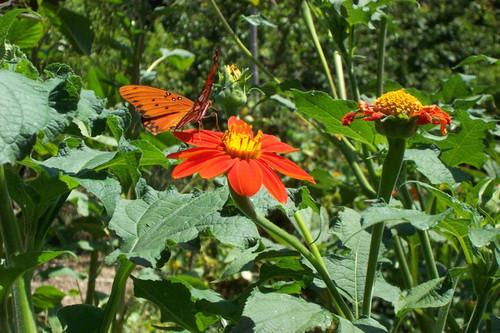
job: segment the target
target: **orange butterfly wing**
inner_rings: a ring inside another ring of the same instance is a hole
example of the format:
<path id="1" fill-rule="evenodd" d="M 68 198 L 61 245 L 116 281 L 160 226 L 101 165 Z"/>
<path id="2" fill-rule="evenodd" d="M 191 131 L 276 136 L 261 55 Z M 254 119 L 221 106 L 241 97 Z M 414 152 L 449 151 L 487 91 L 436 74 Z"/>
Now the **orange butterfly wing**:
<path id="1" fill-rule="evenodd" d="M 157 88 L 147 86 L 133 85 L 128 85 L 120 87 L 119 91 L 121 96 L 135 107 L 141 115 L 142 123 L 144 127 L 155 135 L 163 131 L 179 129 L 194 121 L 201 121 L 206 112 L 211 106 L 209 98 L 216 71 L 220 53 L 220 47 L 217 47 L 211 70 L 202 90 L 195 102 L 183 96 Z"/>
<path id="2" fill-rule="evenodd" d="M 178 124 L 181 119 L 185 116 L 187 112 L 193 108 L 194 102 L 183 96 L 157 88 L 147 86 L 133 85 L 127 85 L 120 87 L 119 91 L 122 97 L 130 103 L 137 109 L 141 116 L 143 126 L 149 131 L 155 134 L 164 131 L 170 130 Z"/>
<path id="3" fill-rule="evenodd" d="M 200 122 L 203 117 L 208 110 L 211 106 L 211 102 L 209 99 L 219 59 L 220 53 L 220 46 L 217 46 L 211 69 L 203 88 L 193 106 L 179 122 L 174 129 L 179 129 L 185 126 L 191 122 Z"/>

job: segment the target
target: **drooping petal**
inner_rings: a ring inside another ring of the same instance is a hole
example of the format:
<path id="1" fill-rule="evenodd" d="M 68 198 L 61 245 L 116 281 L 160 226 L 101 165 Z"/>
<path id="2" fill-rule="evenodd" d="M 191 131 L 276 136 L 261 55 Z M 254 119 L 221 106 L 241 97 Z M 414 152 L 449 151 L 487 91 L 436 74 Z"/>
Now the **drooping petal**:
<path id="1" fill-rule="evenodd" d="M 350 112 L 346 114 L 345 114 L 342 119 L 341 121 L 344 126 L 350 126 L 350 125 L 354 120 L 357 115 L 358 114 L 354 112 Z"/>
<path id="2" fill-rule="evenodd" d="M 275 154 L 271 153 L 264 153 L 258 158 L 269 165 L 269 166 L 283 174 L 291 177 L 297 179 L 310 181 L 311 183 L 315 184 L 313 177 L 308 174 L 297 165 L 293 162 L 285 158 Z"/>
<path id="3" fill-rule="evenodd" d="M 381 119 L 383 116 L 384 118 L 384 113 L 380 112 L 373 112 L 370 117 L 364 118 L 362 119 L 365 121 L 375 121 Z"/>
<path id="4" fill-rule="evenodd" d="M 252 126 L 249 125 L 244 121 L 235 117 L 236 116 L 231 116 L 228 121 L 228 128 L 233 128 L 233 131 L 238 132 L 242 134 L 246 134 L 253 138 Z"/>
<path id="5" fill-rule="evenodd" d="M 173 159 L 184 159 L 196 156 L 198 155 L 207 154 L 213 153 L 219 151 L 219 150 L 212 148 L 198 147 L 196 148 L 192 148 L 182 151 L 172 153 L 166 156 L 166 158 Z"/>
<path id="6" fill-rule="evenodd" d="M 228 171 L 234 164 L 237 160 L 226 154 L 219 156 L 211 159 L 205 163 L 199 173 L 201 177 L 207 179 L 211 179 L 221 175 Z"/>
<path id="7" fill-rule="evenodd" d="M 371 109 L 371 105 L 367 102 L 363 100 L 358 100 L 359 109 L 365 114 L 368 114 L 366 115 L 373 113 L 373 110 Z"/>
<path id="8" fill-rule="evenodd" d="M 204 165 L 208 161 L 212 158 L 217 157 L 213 154 L 202 154 L 197 156 L 189 158 L 185 160 L 175 167 L 172 173 L 174 179 L 186 177 L 191 175 L 199 171 Z"/>
<path id="9" fill-rule="evenodd" d="M 260 160 L 255 161 L 260 165 L 263 176 L 263 184 L 268 191 L 278 202 L 283 203 L 287 203 L 288 196 L 285 187 L 283 183 L 277 174 L 266 164 Z"/>
<path id="10" fill-rule="evenodd" d="M 209 130 L 204 130 L 191 129 L 178 132 L 173 132 L 174 136 L 178 139 L 190 145 L 201 147 L 213 148 L 222 145 L 221 138 L 223 134 L 222 132 L 217 132 Z"/>
<path id="11" fill-rule="evenodd" d="M 263 183 L 263 177 L 261 169 L 259 165 L 252 159 L 240 159 L 238 158 L 233 166 L 228 173 L 228 179 L 231 186 L 239 195 L 248 197 L 253 195 L 259 191 Z"/>
<path id="12" fill-rule="evenodd" d="M 265 152 L 284 153 L 289 153 L 294 152 L 299 150 L 298 148 L 294 148 L 291 146 L 281 141 L 276 137 L 272 135 L 263 134 L 262 142 L 261 151 Z"/>

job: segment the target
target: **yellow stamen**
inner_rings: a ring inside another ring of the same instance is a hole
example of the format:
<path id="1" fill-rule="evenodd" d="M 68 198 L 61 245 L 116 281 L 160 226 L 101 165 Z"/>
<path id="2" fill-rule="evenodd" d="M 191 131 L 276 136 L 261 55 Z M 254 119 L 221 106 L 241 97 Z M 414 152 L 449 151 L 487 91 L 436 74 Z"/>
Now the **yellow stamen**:
<path id="1" fill-rule="evenodd" d="M 423 106 L 421 102 L 417 98 L 410 94 L 405 92 L 404 89 L 401 89 L 397 91 L 392 91 L 385 94 L 376 99 L 373 106 L 374 111 L 378 111 L 382 112 L 387 115 L 397 116 L 401 114 L 408 117 L 412 117 L 413 113 L 419 111 Z"/>
<path id="2" fill-rule="evenodd" d="M 242 73 L 241 72 L 234 64 L 230 64 L 232 65 L 226 65 L 226 67 L 232 78 L 234 82 L 238 81 Z"/>
<path id="3" fill-rule="evenodd" d="M 222 137 L 222 140 L 225 146 L 225 151 L 233 157 L 238 157 L 244 159 L 260 158 L 263 134 L 260 129 L 254 137 L 252 133 L 252 126 L 237 126 L 237 124 L 232 124 Z"/>

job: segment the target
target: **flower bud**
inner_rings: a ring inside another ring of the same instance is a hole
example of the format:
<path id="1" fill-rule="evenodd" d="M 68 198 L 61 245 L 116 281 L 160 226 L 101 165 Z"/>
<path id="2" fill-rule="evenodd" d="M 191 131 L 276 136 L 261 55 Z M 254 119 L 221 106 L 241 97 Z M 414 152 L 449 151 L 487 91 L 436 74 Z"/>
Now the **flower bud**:
<path id="1" fill-rule="evenodd" d="M 238 113 L 241 107 L 247 103 L 246 89 L 245 88 L 246 74 L 247 70 L 241 71 L 234 65 L 227 65 L 224 67 L 223 74 L 219 79 L 221 86 L 221 90 L 215 98 L 215 102 L 217 106 L 224 110 L 228 117 L 234 116 L 238 116 Z"/>

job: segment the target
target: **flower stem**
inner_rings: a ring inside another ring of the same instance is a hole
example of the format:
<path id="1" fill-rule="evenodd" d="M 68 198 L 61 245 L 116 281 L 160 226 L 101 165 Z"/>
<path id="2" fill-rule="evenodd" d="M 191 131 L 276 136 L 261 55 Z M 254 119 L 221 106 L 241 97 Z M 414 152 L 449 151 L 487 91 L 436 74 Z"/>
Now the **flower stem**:
<path id="1" fill-rule="evenodd" d="M 280 83 L 280 80 L 273 75 L 258 59 L 254 57 L 250 51 L 246 47 L 236 34 L 234 32 L 224 17 L 222 13 L 215 2 L 215 0 L 208 0 L 209 4 L 211 5 L 219 19 L 223 25 L 226 31 L 233 39 L 245 55 L 255 63 L 259 68 L 261 70 L 272 79 L 275 83 Z"/>
<path id="2" fill-rule="evenodd" d="M 378 196 L 379 199 L 383 199 L 388 204 L 401 169 L 405 148 L 405 139 L 401 138 L 388 138 L 388 153 L 383 165 L 382 175 L 380 181 Z M 371 303 L 379 251 L 384 229 L 384 221 L 373 226 L 368 261 L 363 299 L 362 311 L 363 315 L 369 317 L 371 313 Z"/>
<path id="3" fill-rule="evenodd" d="M 0 230 L 4 243 L 6 253 L 7 265 L 11 256 L 24 252 L 22 240 L 16 218 L 13 212 L 11 199 L 7 187 L 7 181 L 5 175 L 4 166 L 0 164 Z M 32 306 L 31 295 L 23 274 L 12 286 L 12 295 L 13 307 L 17 332 L 36 332 L 36 325 Z"/>
<path id="4" fill-rule="evenodd" d="M 492 283 L 492 279 L 489 279 L 486 285 L 481 287 L 481 292 L 478 293 L 476 303 L 473 312 L 466 329 L 464 333 L 473 333 L 478 332 L 479 326 L 489 300 L 489 295 Z"/>
<path id="5" fill-rule="evenodd" d="M 319 56 L 329 84 L 331 91 L 332 95 L 335 99 L 339 99 L 337 94 L 335 85 L 333 81 L 332 76 L 317 34 L 313 21 L 310 8 L 307 0 L 303 0 L 301 4 L 302 14 L 308 30 L 312 38 L 313 43 L 316 49 L 316 51 Z"/>
<path id="6" fill-rule="evenodd" d="M 301 216 L 299 211 L 294 212 L 294 216 L 301 231 L 306 241 L 310 248 L 312 253 L 325 270 L 327 270 L 327 269 L 316 245 L 310 233 Z"/>
<path id="7" fill-rule="evenodd" d="M 239 195 L 230 187 L 229 187 L 232 198 L 242 212 L 256 224 L 268 232 L 270 232 L 278 236 L 299 252 L 302 256 L 312 264 L 325 283 L 331 295 L 339 315 L 351 321 L 354 320 L 353 314 L 341 296 L 330 277 L 327 271 L 324 267 L 316 258 L 297 238 L 280 228 L 264 217 L 257 213 L 248 197 L 243 197 Z"/>
<path id="8" fill-rule="evenodd" d="M 105 308 L 102 320 L 98 332 L 108 332 L 112 322 L 116 314 L 116 311 L 122 295 L 124 293 L 127 279 L 135 267 L 135 264 L 124 258 L 120 260 L 120 265 L 114 279 L 111 291 L 108 302 Z"/>

